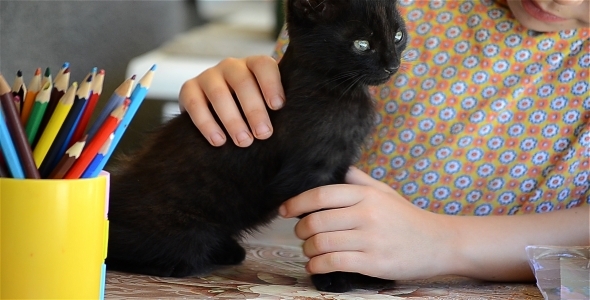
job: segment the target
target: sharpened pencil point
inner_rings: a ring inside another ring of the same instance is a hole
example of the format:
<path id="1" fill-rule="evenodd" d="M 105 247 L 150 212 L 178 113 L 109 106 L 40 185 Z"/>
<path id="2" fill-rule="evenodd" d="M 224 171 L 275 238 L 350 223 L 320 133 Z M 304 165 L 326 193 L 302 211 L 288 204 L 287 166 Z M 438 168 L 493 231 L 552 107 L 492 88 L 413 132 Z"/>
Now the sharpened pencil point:
<path id="1" fill-rule="evenodd" d="M 62 69 L 68 68 L 69 66 L 69 62 L 64 62 L 63 66 L 62 64 Z"/>
<path id="2" fill-rule="evenodd" d="M 20 77 L 22 77 L 23 74 L 21 70 L 18 70 L 17 72 L 17 76 Z"/>
<path id="3" fill-rule="evenodd" d="M 157 66 L 155 63 L 150 69 L 151 71 L 155 71 L 157 67 Z"/>
<path id="4" fill-rule="evenodd" d="M 37 68 L 34 75 L 37 76 L 41 74 L 41 68 Z"/>
<path id="5" fill-rule="evenodd" d="M 135 75 L 131 76 L 131 79 L 134 80 L 136 79 L 136 75 L 134 74 Z"/>
<path id="6" fill-rule="evenodd" d="M 103 75 L 105 74 L 105 70 L 103 69 L 102 69 L 97 73 Z"/>
<path id="7" fill-rule="evenodd" d="M 47 67 L 45 72 L 44 75 L 45 77 L 49 77 L 51 74 L 50 68 L 48 67 Z"/>

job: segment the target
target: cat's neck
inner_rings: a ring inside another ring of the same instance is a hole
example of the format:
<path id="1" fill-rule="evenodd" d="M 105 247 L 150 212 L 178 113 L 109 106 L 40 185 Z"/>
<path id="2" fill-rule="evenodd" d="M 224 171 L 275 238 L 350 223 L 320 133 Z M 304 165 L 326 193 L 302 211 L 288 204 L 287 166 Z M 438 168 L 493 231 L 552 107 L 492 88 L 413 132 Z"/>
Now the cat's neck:
<path id="1" fill-rule="evenodd" d="M 328 93 L 341 94 L 345 88 L 348 93 L 363 93 L 367 90 L 367 86 L 359 82 L 345 87 L 338 80 L 332 80 L 339 74 L 327 74 L 316 66 L 325 62 L 314 60 L 312 54 L 299 54 L 296 48 L 290 45 L 285 52 L 279 63 L 279 69 L 281 73 L 283 84 L 285 89 L 292 87 L 297 90 L 292 84 L 300 88 L 304 86 L 306 90 L 311 91 Z"/>

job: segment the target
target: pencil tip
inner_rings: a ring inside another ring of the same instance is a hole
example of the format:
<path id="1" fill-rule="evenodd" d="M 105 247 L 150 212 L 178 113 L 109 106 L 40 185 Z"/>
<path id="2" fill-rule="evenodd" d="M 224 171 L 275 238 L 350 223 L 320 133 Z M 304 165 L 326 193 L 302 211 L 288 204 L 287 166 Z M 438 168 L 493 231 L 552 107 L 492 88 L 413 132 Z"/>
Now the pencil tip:
<path id="1" fill-rule="evenodd" d="M 34 75 L 40 75 L 41 73 L 41 68 L 37 68 Z"/>
<path id="2" fill-rule="evenodd" d="M 21 70 L 18 70 L 17 72 L 17 76 L 20 77 L 22 77 L 23 74 Z"/>
<path id="3" fill-rule="evenodd" d="M 45 77 L 49 77 L 51 74 L 50 68 L 48 67 L 47 67 L 44 75 Z"/>
<path id="4" fill-rule="evenodd" d="M 157 66 L 155 63 L 150 69 L 151 71 L 155 71 L 157 67 Z"/>
<path id="5" fill-rule="evenodd" d="M 69 62 L 64 62 L 63 66 L 62 64 L 62 69 L 65 69 L 69 67 Z"/>
<path id="6" fill-rule="evenodd" d="M 134 80 L 136 79 L 136 75 L 134 75 L 136 74 L 132 75 L 131 79 Z"/>
<path id="7" fill-rule="evenodd" d="M 97 67 L 93 67 L 91 72 L 94 74 L 96 74 L 98 69 Z"/>
<path id="8" fill-rule="evenodd" d="M 102 69 L 97 73 L 103 75 L 105 74 L 105 70 L 103 69 Z"/>

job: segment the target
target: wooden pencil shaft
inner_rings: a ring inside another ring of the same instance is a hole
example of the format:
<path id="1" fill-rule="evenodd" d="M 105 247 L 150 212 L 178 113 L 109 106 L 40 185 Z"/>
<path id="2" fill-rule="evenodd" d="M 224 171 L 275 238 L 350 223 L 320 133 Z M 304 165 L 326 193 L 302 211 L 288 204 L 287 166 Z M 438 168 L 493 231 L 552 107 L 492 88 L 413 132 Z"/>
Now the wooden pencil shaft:
<path id="1" fill-rule="evenodd" d="M 74 82 L 67 92 L 59 101 L 53 114 L 34 149 L 33 154 L 36 165 L 40 166 L 57 135 L 72 106 L 75 95 L 77 84 Z"/>
<path id="2" fill-rule="evenodd" d="M 11 134 L 15 148 L 26 178 L 35 179 L 40 179 L 40 175 L 37 169 L 32 156 L 32 152 L 28 142 L 23 128 L 20 122 L 19 116 L 13 103 L 14 103 L 11 93 L 0 95 L 0 99 L 4 114 L 5 114 L 6 122 L 8 129 Z"/>
<path id="3" fill-rule="evenodd" d="M 10 173 L 10 177 L 20 179 L 24 179 L 25 177 L 24 171 L 21 164 L 14 144 L 12 140 L 11 135 L 8 129 L 6 121 L 4 119 L 4 114 L 0 112 L 0 149 L 2 149 L 2 152 L 6 159 L 7 168 Z"/>
<path id="4" fill-rule="evenodd" d="M 60 158 L 67 149 L 62 149 L 67 142 L 72 128 L 76 123 L 81 112 L 86 104 L 86 100 L 82 99 L 76 98 L 73 105 L 68 113 L 49 150 L 39 169 L 42 177 L 46 178 L 55 167 L 59 161 Z"/>
<path id="5" fill-rule="evenodd" d="M 22 125 L 20 124 L 19 115 L 14 104 L 14 98 L 10 88 L 4 77 L 0 73 L 0 101 L 3 110 L 7 128 L 11 135 L 14 146 L 17 153 L 17 159 L 20 158 L 19 160 L 22 169 L 26 178 L 40 178 L 39 174 L 33 161 L 31 149 L 29 145 Z"/>

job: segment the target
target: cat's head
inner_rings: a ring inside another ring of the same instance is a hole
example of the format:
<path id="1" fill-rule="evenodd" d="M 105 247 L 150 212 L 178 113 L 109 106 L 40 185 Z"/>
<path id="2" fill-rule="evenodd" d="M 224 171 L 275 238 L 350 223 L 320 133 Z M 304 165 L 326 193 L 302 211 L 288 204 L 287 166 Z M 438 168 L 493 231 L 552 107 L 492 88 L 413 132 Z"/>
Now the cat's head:
<path id="1" fill-rule="evenodd" d="M 288 0 L 286 13 L 287 25 L 290 38 L 290 47 L 294 47 L 297 58 L 301 63 L 313 65 L 314 69 L 335 78 L 340 76 L 348 78 L 349 74 L 356 74 L 362 83 L 369 85 L 377 85 L 386 82 L 400 67 L 402 53 L 406 46 L 408 40 L 404 22 L 396 7 L 396 0 Z"/>

